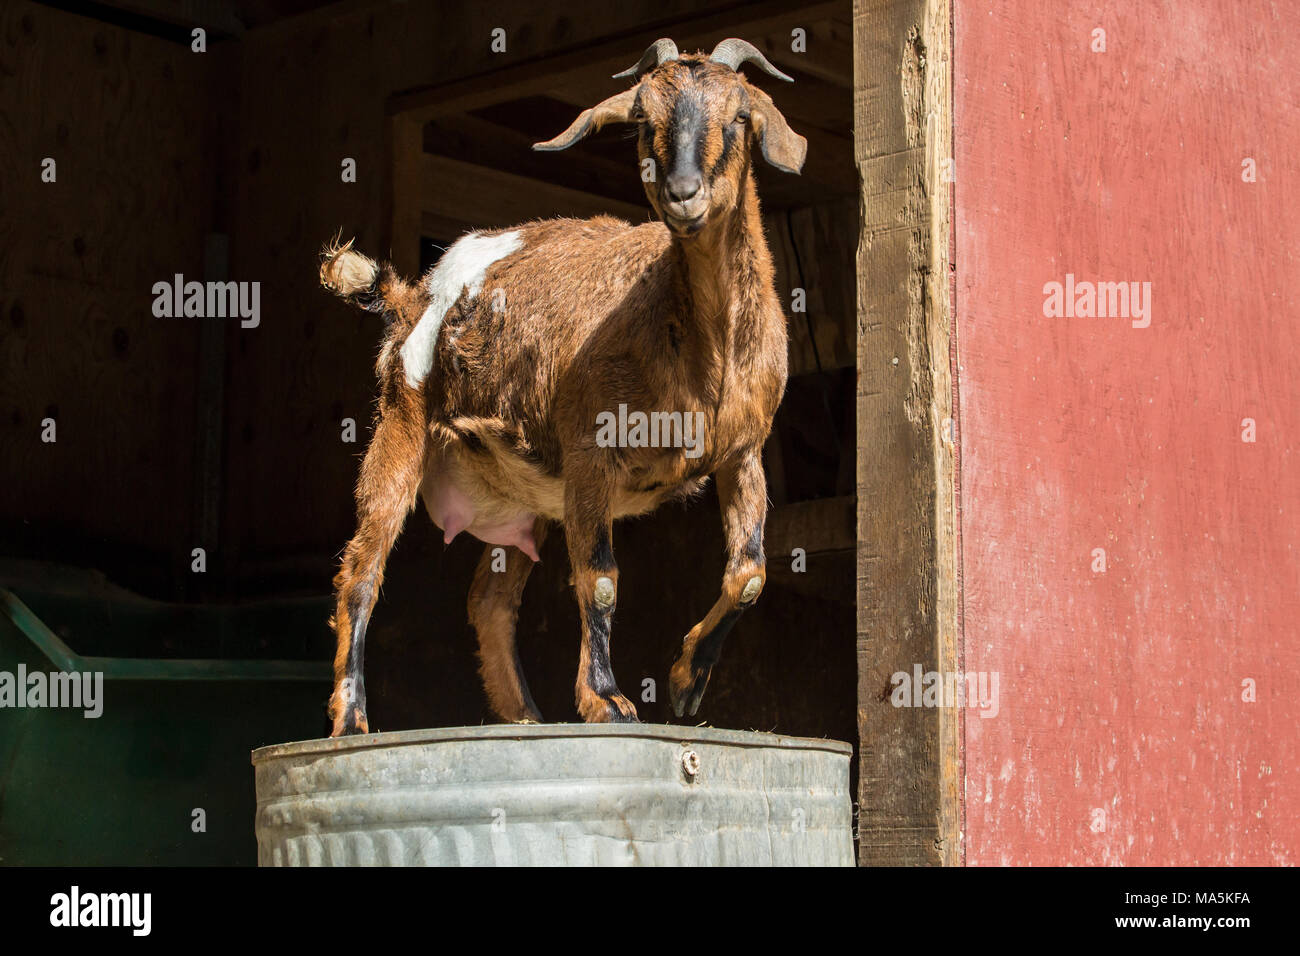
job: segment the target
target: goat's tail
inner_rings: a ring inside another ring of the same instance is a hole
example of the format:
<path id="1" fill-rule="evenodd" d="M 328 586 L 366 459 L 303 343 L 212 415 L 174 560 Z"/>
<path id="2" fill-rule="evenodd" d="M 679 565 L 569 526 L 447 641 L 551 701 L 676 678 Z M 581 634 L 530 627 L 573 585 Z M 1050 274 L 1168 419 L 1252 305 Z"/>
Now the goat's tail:
<path id="1" fill-rule="evenodd" d="M 321 284 L 345 300 L 365 310 L 383 315 L 386 323 L 411 323 L 418 317 L 420 304 L 416 287 L 402 279 L 388 263 L 380 263 L 353 249 L 353 240 L 342 243 L 339 236 L 322 249 L 319 273 Z"/>

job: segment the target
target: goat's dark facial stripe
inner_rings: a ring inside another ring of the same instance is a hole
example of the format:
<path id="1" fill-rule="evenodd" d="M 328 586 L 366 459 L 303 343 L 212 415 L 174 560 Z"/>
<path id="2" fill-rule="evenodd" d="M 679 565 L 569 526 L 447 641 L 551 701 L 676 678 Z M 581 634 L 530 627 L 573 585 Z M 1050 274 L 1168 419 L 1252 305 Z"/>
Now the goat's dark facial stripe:
<path id="1" fill-rule="evenodd" d="M 684 91 L 676 99 L 669 128 L 668 157 L 668 168 L 672 173 L 701 171 L 703 142 L 705 129 L 705 113 L 696 95 Z"/>
<path id="2" fill-rule="evenodd" d="M 735 124 L 728 124 L 722 128 L 722 149 L 718 158 L 714 163 L 710 171 L 710 177 L 716 176 L 725 166 L 732 152 L 738 135 Z"/>

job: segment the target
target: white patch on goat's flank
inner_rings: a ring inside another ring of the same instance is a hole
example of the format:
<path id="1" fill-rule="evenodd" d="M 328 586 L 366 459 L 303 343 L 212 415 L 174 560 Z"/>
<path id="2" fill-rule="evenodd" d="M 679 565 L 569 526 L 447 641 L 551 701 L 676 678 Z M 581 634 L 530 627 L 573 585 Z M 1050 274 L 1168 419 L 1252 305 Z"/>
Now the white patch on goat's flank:
<path id="1" fill-rule="evenodd" d="M 459 298 L 464 289 L 471 299 L 479 294 L 485 275 L 490 266 L 521 248 L 524 241 L 516 230 L 493 236 L 482 236 L 476 233 L 467 234 L 448 249 L 426 280 L 426 287 L 431 297 L 430 303 L 401 348 L 401 353 L 407 384 L 417 389 L 429 373 L 439 332 L 446 313 Z"/>

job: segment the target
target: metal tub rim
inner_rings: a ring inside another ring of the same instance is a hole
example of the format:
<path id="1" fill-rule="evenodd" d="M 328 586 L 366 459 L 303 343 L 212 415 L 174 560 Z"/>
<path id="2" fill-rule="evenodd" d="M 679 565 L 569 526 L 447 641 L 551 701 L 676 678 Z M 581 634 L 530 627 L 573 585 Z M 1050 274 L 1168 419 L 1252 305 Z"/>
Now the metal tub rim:
<path id="1" fill-rule="evenodd" d="M 625 738 L 674 741 L 686 746 L 692 743 L 719 744 L 740 747 L 822 751 L 846 757 L 852 757 L 853 749 L 850 743 L 826 738 L 804 738 L 764 732 L 661 724 L 611 724 L 547 723 L 543 724 L 498 724 L 394 731 L 315 739 L 264 746 L 251 752 L 251 762 L 254 766 L 281 758 L 438 743 L 489 740 Z"/>

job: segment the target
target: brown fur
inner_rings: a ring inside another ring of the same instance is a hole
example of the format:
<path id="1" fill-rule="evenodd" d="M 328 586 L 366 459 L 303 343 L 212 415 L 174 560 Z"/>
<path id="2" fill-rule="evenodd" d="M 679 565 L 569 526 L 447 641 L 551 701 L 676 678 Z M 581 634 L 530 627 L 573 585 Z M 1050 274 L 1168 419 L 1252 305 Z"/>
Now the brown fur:
<path id="1" fill-rule="evenodd" d="M 667 499 L 695 494 L 712 473 L 718 481 L 729 555 L 719 602 L 687 636 L 669 683 L 676 710 L 697 707 L 729 622 L 758 596 L 740 600 L 750 578 L 764 578 L 761 538 L 767 500 L 760 454 L 786 382 L 786 330 L 760 217 L 748 146 L 764 125 L 774 139 L 790 132 L 769 101 L 731 69 L 692 55 L 659 67 L 601 116 L 642 122 L 638 151 L 665 171 L 672 161 L 673 105 L 682 97 L 692 98 L 700 117 L 701 220 L 686 224 L 673 220 L 663 174 L 645 188 L 660 221 L 635 227 L 611 218 L 549 220 L 518 226 L 523 248 L 491 265 L 477 298 L 463 294 L 445 316 L 429 374 L 418 390 L 408 386 L 399 352 L 429 300 L 424 290 L 338 242 L 326 250 L 320 278 L 327 288 L 390 319 L 377 368 L 380 384 L 377 426 L 357 482 L 358 530 L 346 550 L 338 578 L 336 689 L 330 705 L 335 735 L 368 730 L 360 669 L 365 626 L 382 580 L 383 563 L 423 483 L 449 476 L 483 513 L 521 511 L 536 515 L 539 533 L 549 520 L 563 523 L 584 626 L 575 701 L 585 721 L 635 720 L 635 707 L 617 690 L 609 663 L 609 627 L 614 608 L 595 601 L 600 578 L 619 584 L 611 546 L 613 519 L 652 510 Z M 514 648 L 514 620 L 531 562 L 512 547 L 504 575 L 491 572 L 489 546 L 471 587 L 470 618 L 479 635 L 483 682 L 493 709 L 504 720 L 538 720 Z M 616 410 L 621 402 L 632 410 L 704 413 L 703 456 L 688 459 L 683 448 L 606 448 L 596 445 L 597 414 Z M 763 146 L 790 156 L 789 140 Z M 743 122 L 746 108 L 761 116 L 758 123 Z"/>
<path id="2" fill-rule="evenodd" d="M 494 546 L 487 546 L 480 560 L 471 585 L 468 606 L 469 619 L 478 636 L 479 644 L 480 673 L 493 711 L 503 720 L 514 722 L 539 722 L 541 717 L 531 696 L 519 662 L 515 639 L 515 625 L 524 587 L 534 563 L 516 548 L 506 549 L 504 572 L 492 571 Z M 543 519 L 537 519 L 536 532 L 539 546 L 549 526 Z"/>

